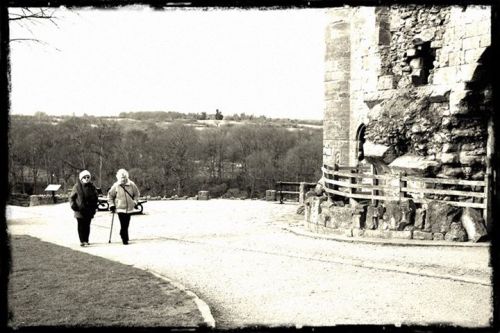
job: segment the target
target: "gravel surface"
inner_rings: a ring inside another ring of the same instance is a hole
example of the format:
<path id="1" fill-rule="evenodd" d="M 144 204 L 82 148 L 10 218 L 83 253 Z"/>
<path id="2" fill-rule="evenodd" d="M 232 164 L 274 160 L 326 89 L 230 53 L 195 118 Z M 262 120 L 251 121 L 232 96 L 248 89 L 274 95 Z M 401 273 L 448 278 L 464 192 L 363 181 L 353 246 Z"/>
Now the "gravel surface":
<path id="1" fill-rule="evenodd" d="M 351 243 L 306 237 L 286 231 L 283 227 L 300 226 L 303 217 L 295 214 L 298 204 L 245 200 L 210 200 L 206 201 L 150 201 L 144 205 L 146 215 L 133 215 L 130 229 L 131 245 L 123 246 L 118 239 L 119 224 L 116 217 L 113 233 L 113 242 L 108 244 L 111 216 L 110 212 L 99 212 L 91 225 L 90 247 L 80 249 L 74 220 L 68 204 L 33 207 L 8 207 L 7 214 L 10 233 L 27 234 L 65 246 L 156 272 L 184 285 L 206 301 L 212 310 L 218 328 L 233 328 L 250 325 L 283 326 L 358 324 L 446 324 L 471 327 L 488 326 L 492 313 L 492 301 L 491 270 L 488 266 L 489 256 L 487 247 L 425 247 Z"/>

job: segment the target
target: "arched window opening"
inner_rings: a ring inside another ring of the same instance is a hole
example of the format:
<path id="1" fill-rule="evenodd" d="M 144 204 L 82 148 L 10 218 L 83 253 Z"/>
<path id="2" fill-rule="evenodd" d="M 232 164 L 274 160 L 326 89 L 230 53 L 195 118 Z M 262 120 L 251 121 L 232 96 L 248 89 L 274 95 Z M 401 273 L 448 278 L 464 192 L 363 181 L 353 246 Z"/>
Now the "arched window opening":
<path id="1" fill-rule="evenodd" d="M 358 128 L 356 135 L 356 157 L 358 162 L 363 160 L 364 158 L 364 154 L 363 145 L 365 142 L 365 136 L 366 126 L 365 124 L 361 124 Z"/>

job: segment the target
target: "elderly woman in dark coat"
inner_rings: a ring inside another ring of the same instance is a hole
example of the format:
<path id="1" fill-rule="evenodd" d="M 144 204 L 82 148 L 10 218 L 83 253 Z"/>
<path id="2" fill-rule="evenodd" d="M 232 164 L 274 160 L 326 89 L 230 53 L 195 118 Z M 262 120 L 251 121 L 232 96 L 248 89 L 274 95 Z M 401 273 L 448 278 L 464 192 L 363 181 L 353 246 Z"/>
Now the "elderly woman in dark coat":
<path id="1" fill-rule="evenodd" d="M 77 220 L 78 226 L 78 233 L 81 246 L 89 246 L 89 241 L 90 227 L 91 221 L 95 214 L 98 204 L 98 195 L 97 190 L 91 181 L 91 176 L 89 171 L 85 170 L 79 173 L 79 179 L 72 189 L 70 196 L 70 202 L 71 208 L 74 212 L 74 215 Z"/>

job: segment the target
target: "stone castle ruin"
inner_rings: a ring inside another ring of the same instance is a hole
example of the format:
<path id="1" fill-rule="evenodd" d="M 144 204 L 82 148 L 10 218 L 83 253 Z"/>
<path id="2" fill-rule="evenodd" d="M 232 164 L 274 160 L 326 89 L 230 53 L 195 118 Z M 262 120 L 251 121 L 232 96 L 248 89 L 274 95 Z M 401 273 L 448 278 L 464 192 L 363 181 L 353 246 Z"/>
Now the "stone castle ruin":
<path id="1" fill-rule="evenodd" d="M 306 221 L 309 228 L 318 232 L 342 233 L 348 236 L 362 236 L 465 241 L 486 239 L 491 224 L 489 218 L 493 134 L 492 80 L 490 76 L 491 10 L 489 6 L 440 6 L 406 5 L 408 6 L 337 8 L 327 10 L 325 70 L 325 101 L 323 151 L 323 184 L 326 195 L 310 194 L 306 202 Z"/>

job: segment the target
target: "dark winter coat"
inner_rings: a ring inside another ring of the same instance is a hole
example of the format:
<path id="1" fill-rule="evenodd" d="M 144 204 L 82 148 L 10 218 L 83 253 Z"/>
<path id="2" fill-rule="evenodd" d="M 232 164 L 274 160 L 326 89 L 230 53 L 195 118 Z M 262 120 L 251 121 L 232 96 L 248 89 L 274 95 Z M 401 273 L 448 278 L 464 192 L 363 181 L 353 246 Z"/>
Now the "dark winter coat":
<path id="1" fill-rule="evenodd" d="M 91 182 L 84 184 L 79 180 L 73 187 L 69 198 L 71 208 L 74 212 L 75 218 L 93 218 L 95 214 L 98 204 L 98 194 L 96 188 Z"/>

